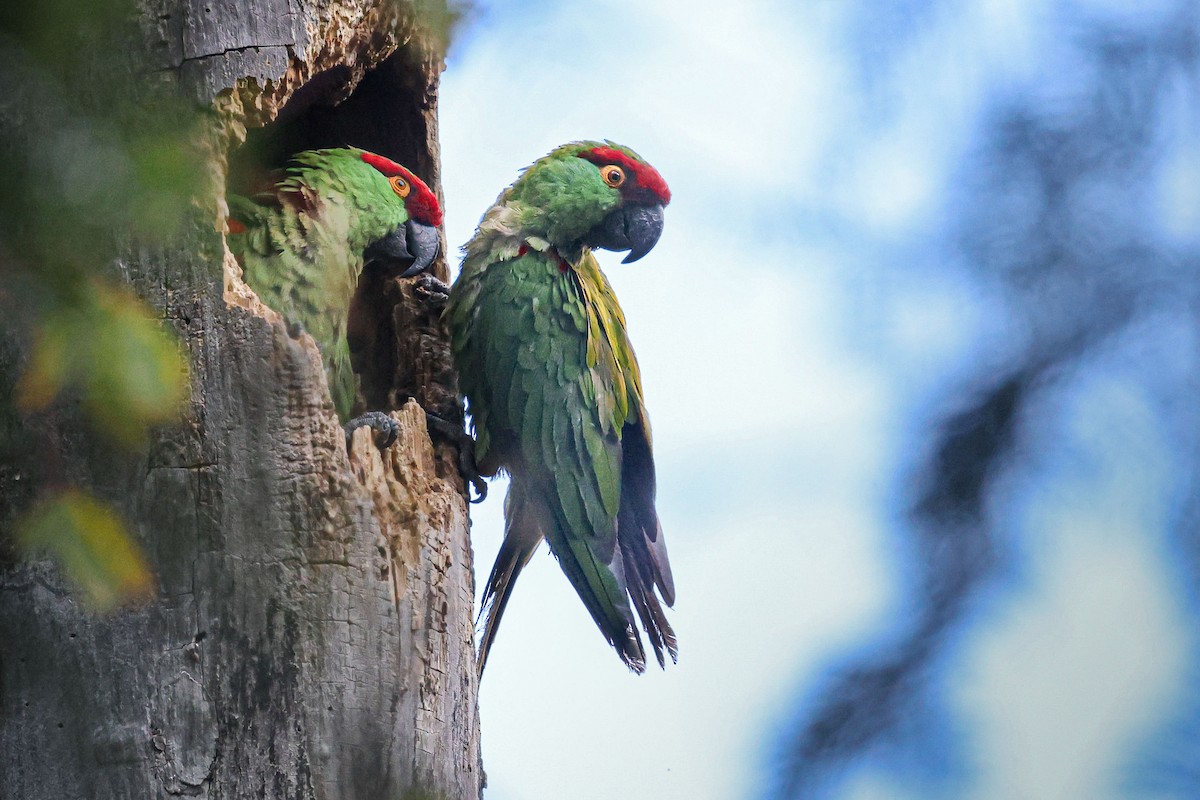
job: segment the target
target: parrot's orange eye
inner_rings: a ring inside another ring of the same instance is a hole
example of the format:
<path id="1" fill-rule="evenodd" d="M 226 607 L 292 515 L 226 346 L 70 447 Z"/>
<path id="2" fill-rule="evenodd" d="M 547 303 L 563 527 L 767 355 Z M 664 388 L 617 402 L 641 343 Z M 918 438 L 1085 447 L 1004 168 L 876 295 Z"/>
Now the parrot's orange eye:
<path id="1" fill-rule="evenodd" d="M 625 173 L 620 167 L 613 165 L 608 165 L 600 168 L 602 177 L 606 184 L 614 188 L 618 188 L 624 184 L 626 179 Z"/>
<path id="2" fill-rule="evenodd" d="M 397 195 L 402 198 L 406 198 L 411 193 L 411 186 L 403 177 L 397 176 L 393 176 L 388 179 L 390 184 Z"/>

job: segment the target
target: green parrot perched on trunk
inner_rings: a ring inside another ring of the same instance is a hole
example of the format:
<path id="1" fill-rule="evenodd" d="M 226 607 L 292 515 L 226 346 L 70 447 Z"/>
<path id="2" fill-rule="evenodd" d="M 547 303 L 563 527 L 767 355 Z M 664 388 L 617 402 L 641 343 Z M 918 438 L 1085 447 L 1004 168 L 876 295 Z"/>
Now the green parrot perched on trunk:
<path id="1" fill-rule="evenodd" d="M 245 280 L 263 302 L 312 335 L 322 355 L 333 403 L 348 432 L 363 424 L 381 431 L 389 445 L 397 433 L 393 421 L 377 411 L 349 421 L 356 393 L 347 329 L 350 304 L 365 266 L 373 260 L 397 264 L 406 278 L 428 269 L 438 252 L 442 210 L 429 187 L 409 170 L 387 158 L 355 148 L 301 151 L 268 190 L 249 198 L 231 194 L 228 243 L 242 267 Z"/>
<path id="2" fill-rule="evenodd" d="M 477 659 L 481 675 L 515 581 L 543 537 L 606 639 L 634 672 L 645 671 L 645 650 L 630 602 L 662 667 L 665 651 L 677 658 L 676 639 L 655 590 L 668 607 L 674 603 L 674 585 L 655 505 L 655 477 L 650 430 L 637 363 L 620 306 L 593 253 L 593 248 L 630 251 L 624 263 L 642 258 L 658 241 L 670 192 L 660 174 L 633 151 L 610 142 L 578 142 L 562 146 L 528 167 L 484 215 L 474 237 L 464 246 L 465 258 L 446 309 L 456 365 L 476 436 L 475 458 L 481 475 L 507 470 L 512 479 L 505 505 L 505 538 L 485 588 L 483 606 L 488 611 Z"/>

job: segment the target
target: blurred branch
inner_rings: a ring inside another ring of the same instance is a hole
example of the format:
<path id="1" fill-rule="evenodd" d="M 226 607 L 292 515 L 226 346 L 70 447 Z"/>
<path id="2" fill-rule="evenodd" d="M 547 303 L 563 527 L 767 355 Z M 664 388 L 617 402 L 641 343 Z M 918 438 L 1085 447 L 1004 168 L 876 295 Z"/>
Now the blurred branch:
<path id="1" fill-rule="evenodd" d="M 778 773 L 778 798 L 817 797 L 858 760 L 906 746 L 924 748 L 924 762 L 959 763 L 966 759 L 946 754 L 960 738 L 940 721 L 946 688 L 938 675 L 981 589 L 996 577 L 1016 533 L 994 522 L 1014 500 L 1000 477 L 1032 473 L 1037 457 L 1058 445 L 1038 437 L 1052 403 L 1041 403 L 1051 382 L 1086 368 L 1105 343 L 1156 311 L 1156 302 L 1195 296 L 1194 274 L 1181 270 L 1159 226 L 1145 213 L 1146 197 L 1156 195 L 1160 115 L 1177 77 L 1195 73 L 1195 28 L 1181 36 L 1175 23 L 1126 30 L 1102 13 L 1094 24 L 1082 8 L 1065 17 L 1074 35 L 1052 41 L 1076 64 L 1060 86 L 1051 74 L 1036 91 L 997 97 L 980 118 L 978 148 L 961 168 L 961 195 L 945 201 L 954 218 L 951 236 L 985 286 L 997 279 L 1007 296 L 1007 306 L 997 303 L 990 312 L 1004 315 L 1008 335 L 992 343 L 995 349 L 946 400 L 962 410 L 918 421 L 934 451 L 919 471 L 906 531 L 915 543 L 910 620 L 895 642 L 881 643 L 869 656 L 835 671 L 785 744 Z M 1002 374 L 990 374 L 984 364 L 1004 359 L 1014 366 Z M 1194 17 L 1194 8 L 1180 2 L 1178 15 Z"/>
<path id="2" fill-rule="evenodd" d="M 812 797 L 830 773 L 872 745 L 895 735 L 905 722 L 921 718 L 913 707 L 923 702 L 932 657 L 962 612 L 964 602 L 995 565 L 995 555 L 986 507 L 990 487 L 1008 462 L 1018 432 L 1020 413 L 1040 379 L 1043 369 L 1017 369 L 981 392 L 966 408 L 949 416 L 937 426 L 938 442 L 912 515 L 920 551 L 917 561 L 922 580 L 915 623 L 898 645 L 888 648 L 885 656 L 841 671 L 821 692 L 821 700 L 789 743 L 780 772 L 779 798 Z"/>

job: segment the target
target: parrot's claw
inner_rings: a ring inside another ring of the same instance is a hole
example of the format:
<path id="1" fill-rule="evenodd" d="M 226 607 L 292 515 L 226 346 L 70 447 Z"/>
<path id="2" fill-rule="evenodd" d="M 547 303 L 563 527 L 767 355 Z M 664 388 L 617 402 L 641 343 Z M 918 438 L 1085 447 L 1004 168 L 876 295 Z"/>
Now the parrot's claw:
<path id="1" fill-rule="evenodd" d="M 414 288 L 419 296 L 423 297 L 427 303 L 439 310 L 444 308 L 449 299 L 450 289 L 449 285 L 427 272 L 418 276 L 414 281 Z"/>
<path id="2" fill-rule="evenodd" d="M 359 416 L 349 421 L 344 427 L 347 439 L 348 449 L 354 431 L 361 427 L 369 427 L 376 431 L 375 442 L 380 449 L 385 449 L 393 444 L 399 436 L 400 425 L 388 415 L 378 411 L 372 411 Z"/>
<path id="3" fill-rule="evenodd" d="M 288 321 L 286 327 L 289 337 L 293 339 L 298 339 L 306 332 L 304 327 L 299 321 Z"/>
<path id="4" fill-rule="evenodd" d="M 483 502 L 487 495 L 488 490 L 487 483 L 479 471 L 474 456 L 475 440 L 459 426 L 433 414 L 426 412 L 429 433 L 438 435 L 447 440 L 456 447 L 458 455 L 458 468 L 465 482 L 475 489 L 476 497 L 472 499 L 468 496 L 469 502 L 475 504 Z"/>

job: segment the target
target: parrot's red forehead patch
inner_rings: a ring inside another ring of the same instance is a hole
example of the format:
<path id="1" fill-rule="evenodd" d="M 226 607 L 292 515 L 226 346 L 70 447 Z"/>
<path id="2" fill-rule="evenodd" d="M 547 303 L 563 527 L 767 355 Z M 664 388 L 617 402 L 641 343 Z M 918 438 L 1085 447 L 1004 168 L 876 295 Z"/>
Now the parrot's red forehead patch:
<path id="1" fill-rule="evenodd" d="M 387 177 L 399 176 L 405 179 L 412 187 L 412 192 L 404 201 L 410 216 L 418 222 L 436 227 L 442 223 L 442 211 L 436 197 L 423 181 L 404 167 L 388 158 L 364 151 L 361 156 L 362 160 L 373 167 Z"/>
<path id="2" fill-rule="evenodd" d="M 631 157 L 618 149 L 603 146 L 584 151 L 578 156 L 598 166 L 614 164 L 623 168 L 629 176 L 633 178 L 631 189 L 641 189 L 647 191 L 665 205 L 670 202 L 671 192 L 665 181 L 655 168 Z"/>

